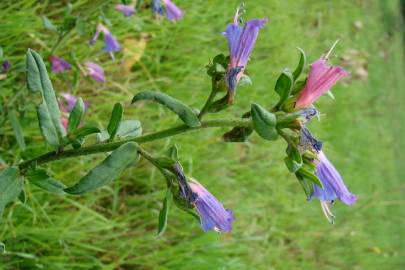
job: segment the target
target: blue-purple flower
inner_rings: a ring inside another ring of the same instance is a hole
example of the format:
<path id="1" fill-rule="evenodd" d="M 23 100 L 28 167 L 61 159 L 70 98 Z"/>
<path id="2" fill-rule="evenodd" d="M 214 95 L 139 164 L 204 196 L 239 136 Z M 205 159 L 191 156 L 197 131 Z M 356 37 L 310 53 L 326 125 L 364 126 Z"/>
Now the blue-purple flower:
<path id="1" fill-rule="evenodd" d="M 121 12 L 124 16 L 128 17 L 134 14 L 135 12 L 135 7 L 132 5 L 116 4 L 115 7 L 116 10 Z"/>
<path id="2" fill-rule="evenodd" d="M 7 73 L 11 68 L 11 64 L 9 60 L 5 60 L 4 62 L 3 60 L 2 67 L 2 71 L 3 73 Z"/>
<path id="3" fill-rule="evenodd" d="M 183 18 L 184 14 L 182 10 L 178 7 L 170 0 L 153 0 L 152 3 L 152 9 L 155 14 L 162 15 L 166 14 L 167 19 L 171 21 L 177 21 Z"/>
<path id="4" fill-rule="evenodd" d="M 335 168 L 330 162 L 322 151 L 318 151 L 318 159 L 316 162 L 316 175 L 320 180 L 324 188 L 314 185 L 314 191 L 310 198 L 315 197 L 319 199 L 324 213 L 328 220 L 333 224 L 334 216 L 329 208 L 329 204 L 333 203 L 337 199 L 348 205 L 351 205 L 355 203 L 357 199 L 356 195 L 350 193 L 345 185 L 341 176 Z"/>
<path id="5" fill-rule="evenodd" d="M 96 32 L 92 38 L 89 43 L 92 45 L 96 42 L 101 32 L 104 36 L 104 45 L 105 43 L 104 51 L 105 51 L 111 54 L 113 58 L 113 53 L 121 50 L 121 46 L 117 40 L 111 33 L 108 28 L 103 25 L 101 24 L 102 23 L 98 24 Z"/>
<path id="6" fill-rule="evenodd" d="M 226 79 L 226 84 L 231 95 L 231 98 L 234 94 L 238 81 L 242 77 L 251 53 L 255 44 L 260 29 L 267 23 L 267 19 L 253 19 L 249 21 L 243 26 L 239 26 L 239 19 L 240 13 L 238 9 L 234 18 L 234 22 L 228 25 L 223 35 L 228 39 L 228 43 L 230 58 L 230 63 L 227 70 Z"/>
<path id="7" fill-rule="evenodd" d="M 50 55 L 52 56 L 49 56 L 49 60 L 51 63 L 51 68 L 52 72 L 56 73 L 60 73 L 71 69 L 71 65 L 68 62 L 61 58 L 54 55 Z"/>
<path id="8" fill-rule="evenodd" d="M 99 82 L 105 82 L 104 69 L 103 71 L 102 67 L 95 63 L 88 61 L 85 64 L 87 70 L 87 74 L 93 78 L 95 80 Z"/>
<path id="9" fill-rule="evenodd" d="M 179 20 L 183 18 L 183 14 L 182 10 L 175 5 L 171 0 L 162 0 L 165 6 L 166 10 L 166 15 L 169 21 L 175 21 Z"/>
<path id="10" fill-rule="evenodd" d="M 232 228 L 232 224 L 234 220 L 234 216 L 232 211 L 224 208 L 222 204 L 207 190 L 198 182 L 193 180 L 188 183 L 192 191 L 196 196 L 195 202 L 193 202 L 200 217 L 201 226 L 204 231 L 214 230 L 218 232 L 227 233 L 231 232 Z"/>

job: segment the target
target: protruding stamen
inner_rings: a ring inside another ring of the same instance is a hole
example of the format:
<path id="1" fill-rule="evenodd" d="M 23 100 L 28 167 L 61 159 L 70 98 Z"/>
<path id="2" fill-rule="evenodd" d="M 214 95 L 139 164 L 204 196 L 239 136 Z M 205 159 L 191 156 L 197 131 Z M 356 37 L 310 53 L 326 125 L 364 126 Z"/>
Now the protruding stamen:
<path id="1" fill-rule="evenodd" d="M 335 47 L 336 47 L 337 43 L 341 40 L 337 39 L 332 46 L 328 52 L 323 58 L 327 60 Z"/>
<path id="2" fill-rule="evenodd" d="M 327 201 L 322 201 L 322 200 L 320 201 L 323 212 L 325 216 L 329 222 L 329 223 L 334 224 L 335 220 L 335 216 L 333 214 L 330 209 Z"/>

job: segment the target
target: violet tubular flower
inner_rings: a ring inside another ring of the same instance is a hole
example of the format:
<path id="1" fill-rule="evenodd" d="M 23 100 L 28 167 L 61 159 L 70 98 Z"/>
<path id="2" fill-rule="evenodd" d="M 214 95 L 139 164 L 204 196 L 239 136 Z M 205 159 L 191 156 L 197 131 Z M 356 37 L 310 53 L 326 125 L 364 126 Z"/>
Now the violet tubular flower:
<path id="1" fill-rule="evenodd" d="M 240 14 L 238 9 L 234 18 L 234 22 L 228 25 L 223 35 L 228 39 L 228 43 L 230 58 L 230 63 L 227 69 L 225 81 L 231 96 L 231 101 L 236 89 L 237 83 L 242 76 L 257 39 L 260 29 L 267 23 L 267 19 L 253 19 L 247 22 L 244 26 L 240 26 L 238 21 Z"/>
<path id="2" fill-rule="evenodd" d="M 61 58 L 54 55 L 50 55 L 52 56 L 49 56 L 49 60 L 51 63 L 51 68 L 52 72 L 57 73 L 61 73 L 63 72 L 71 69 L 71 65 L 68 62 Z"/>
<path id="3" fill-rule="evenodd" d="M 90 41 L 90 45 L 93 45 L 97 40 L 101 32 L 104 36 L 104 42 L 105 46 L 103 50 L 111 54 L 111 57 L 114 59 L 113 53 L 119 51 L 123 48 L 121 46 L 115 37 L 111 33 L 108 28 L 103 25 L 100 23 L 97 27 L 96 33 L 94 35 Z"/>
<path id="4" fill-rule="evenodd" d="M 167 19 L 171 21 L 177 21 L 183 18 L 184 15 L 182 10 L 175 5 L 171 0 L 162 0 L 165 6 Z"/>
<path id="5" fill-rule="evenodd" d="M 354 204 L 357 200 L 356 195 L 350 193 L 343 181 L 342 177 L 325 155 L 323 151 L 319 151 L 318 156 L 318 161 L 316 161 L 316 175 L 320 180 L 324 188 L 314 185 L 314 191 L 310 198 L 314 197 L 319 199 L 321 203 L 322 209 L 326 217 L 330 223 L 334 223 L 334 216 L 329 208 L 329 204 L 333 203 L 337 199 L 348 205 Z"/>
<path id="6" fill-rule="evenodd" d="M 232 211 L 224 208 L 224 206 L 206 189 L 201 184 L 194 180 L 192 180 L 189 184 L 192 191 L 196 194 L 196 198 L 193 204 L 194 204 L 200 217 L 201 225 L 202 229 L 206 232 L 210 230 L 214 230 L 221 233 L 227 233 L 231 232 L 232 228 L 232 224 L 234 220 L 234 216 Z"/>
<path id="7" fill-rule="evenodd" d="M 160 15 L 163 15 L 164 14 L 164 10 L 161 3 L 161 0 L 152 0 L 152 9 L 153 13 Z"/>
<path id="8" fill-rule="evenodd" d="M 342 67 L 329 65 L 326 59 L 322 58 L 312 64 L 311 67 L 308 78 L 303 90 L 302 90 L 297 99 L 295 106 L 296 109 L 305 108 L 311 106 L 317 99 L 325 93 L 341 79 L 349 74 Z"/>
<path id="9" fill-rule="evenodd" d="M 135 12 L 135 7 L 131 5 L 118 4 L 116 5 L 115 6 L 115 10 L 119 11 L 120 12 L 125 16 L 127 17 L 132 16 Z"/>
<path id="10" fill-rule="evenodd" d="M 89 61 L 88 60 L 85 64 L 87 71 L 88 75 L 94 79 L 94 80 L 99 82 L 103 82 L 107 81 L 105 79 L 104 72 L 101 66 L 99 66 L 99 65 Z"/>

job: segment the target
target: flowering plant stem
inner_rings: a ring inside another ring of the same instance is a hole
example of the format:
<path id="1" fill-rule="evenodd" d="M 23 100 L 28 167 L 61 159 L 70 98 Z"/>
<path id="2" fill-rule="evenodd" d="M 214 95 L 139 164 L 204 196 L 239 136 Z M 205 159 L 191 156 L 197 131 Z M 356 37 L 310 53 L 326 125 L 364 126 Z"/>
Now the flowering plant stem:
<path id="1" fill-rule="evenodd" d="M 130 139 L 113 142 L 95 144 L 77 149 L 70 149 L 65 151 L 61 150 L 57 151 L 52 151 L 38 157 L 25 161 L 19 165 L 20 170 L 23 171 L 34 165 L 39 165 L 54 161 L 72 157 L 80 156 L 112 151 L 124 144 L 128 142 L 145 143 L 165 138 L 195 130 L 199 130 L 204 128 L 219 127 L 250 127 L 252 122 L 248 119 L 217 119 L 211 120 L 201 121 L 201 126 L 197 127 L 189 127 L 186 125 L 181 125 L 153 133 Z M 141 155 L 144 153 L 141 148 L 137 148 Z"/>
<path id="2" fill-rule="evenodd" d="M 212 77 L 212 89 L 210 94 L 205 103 L 203 107 L 198 115 L 198 118 L 201 119 L 202 119 L 203 116 L 207 111 L 212 102 L 216 96 L 218 91 L 218 84 L 214 77 L 213 79 Z"/>

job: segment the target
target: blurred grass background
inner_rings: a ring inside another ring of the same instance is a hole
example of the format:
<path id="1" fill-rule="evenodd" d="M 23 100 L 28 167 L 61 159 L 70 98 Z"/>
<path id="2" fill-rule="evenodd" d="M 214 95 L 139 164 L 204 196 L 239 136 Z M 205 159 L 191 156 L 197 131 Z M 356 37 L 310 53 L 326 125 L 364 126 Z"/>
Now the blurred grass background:
<path id="1" fill-rule="evenodd" d="M 336 225 L 330 225 L 324 218 L 318 201 L 307 202 L 299 184 L 283 164 L 285 146 L 281 140 L 270 144 L 253 135 L 248 143 L 226 144 L 219 139 L 225 130 L 204 130 L 145 145 L 147 149 L 157 154 L 174 142 L 179 146 L 181 159 L 186 171 L 201 182 L 228 207 L 235 211 L 236 219 L 233 234 L 219 235 L 213 232 L 204 234 L 193 219 L 173 207 L 170 213 L 168 230 L 162 238 L 156 239 L 157 216 L 165 190 L 164 180 L 155 169 L 144 161 L 109 186 L 81 197 L 57 196 L 46 193 L 31 185 L 26 185 L 27 204 L 16 202 L 7 208 L 0 225 L 0 240 L 6 244 L 7 253 L 0 255 L 0 269 L 281 269 L 404 269 L 404 179 L 403 160 L 405 121 L 404 36 L 399 1 L 389 0 L 322 1 L 312 0 L 295 1 L 247 0 L 245 19 L 269 17 L 269 22 L 261 32 L 248 68 L 254 85 L 239 88 L 235 106 L 221 114 L 238 117 L 253 101 L 269 107 L 276 102 L 276 96 L 272 90 L 279 72 L 286 67 L 294 68 L 298 59 L 297 47 L 303 47 L 312 63 L 339 38 L 340 42 L 332 57 L 332 62 L 343 66 L 353 74 L 351 78 L 333 88 L 336 101 L 323 96 L 317 104 L 322 114 L 321 121 L 311 122 L 311 129 L 324 143 L 325 151 L 342 174 L 350 190 L 359 196 L 359 202 L 351 208 L 337 202 L 332 209 L 337 216 Z M 55 53 L 68 60 L 72 50 L 81 61 L 92 60 L 102 64 L 107 75 L 107 83 L 99 84 L 81 76 L 73 83 L 74 72 L 51 76 L 57 93 L 71 92 L 84 98 L 90 105 L 88 121 L 106 127 L 113 102 L 125 102 L 127 119 L 141 119 L 145 132 L 152 132 L 176 123 L 177 118 L 159 106 L 149 103 L 130 106 L 130 100 L 135 93 L 145 89 L 159 90 L 172 95 L 195 107 L 200 107 L 209 93 L 210 81 L 203 68 L 215 54 L 228 51 L 226 41 L 220 34 L 231 20 L 239 1 L 174 1 L 186 12 L 185 19 L 175 24 L 164 21 L 155 22 L 148 9 L 128 19 L 112 9 L 114 1 L 72 1 L 74 15 L 82 14 L 86 27 L 80 31 L 73 30 Z M 56 41 L 56 36 L 43 28 L 40 16 L 45 14 L 56 24 L 60 21 L 67 1 L 6 0 L 0 2 L 0 45 L 14 67 L 6 79 L 0 81 L 0 97 L 4 103 L 19 109 L 28 148 L 25 155 L 31 157 L 42 152 L 42 141 L 36 124 L 34 108 L 30 102 L 24 82 L 24 58 L 27 48 L 33 48 L 45 56 Z M 121 52 L 114 63 L 101 49 L 102 41 L 90 48 L 87 43 L 101 15 L 111 22 L 111 30 L 126 48 L 132 48 L 137 59 L 130 72 L 123 67 Z M 98 155 L 54 163 L 49 166 L 55 177 L 67 184 L 73 183 L 104 156 Z M 0 115 L 0 160 L 9 164 L 18 161 L 18 150 L 11 127 L 4 118 L 4 109 Z"/>

